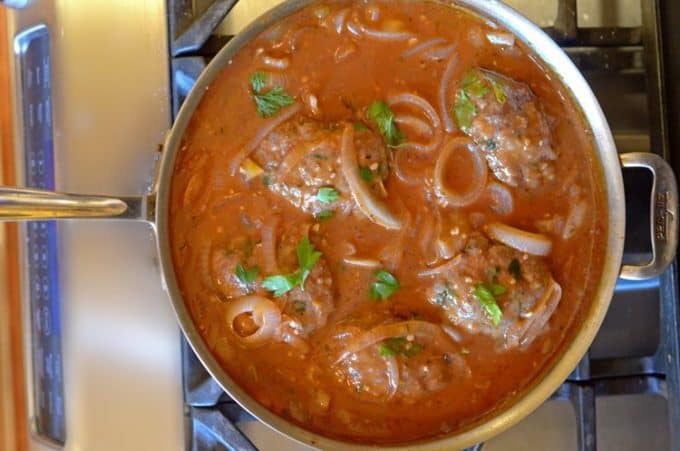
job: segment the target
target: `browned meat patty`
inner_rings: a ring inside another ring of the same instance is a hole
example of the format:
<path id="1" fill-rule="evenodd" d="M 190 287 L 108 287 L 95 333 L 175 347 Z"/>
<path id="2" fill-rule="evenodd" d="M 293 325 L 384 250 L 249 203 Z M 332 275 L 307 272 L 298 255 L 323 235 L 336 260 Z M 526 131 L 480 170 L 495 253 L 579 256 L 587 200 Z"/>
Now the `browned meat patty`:
<path id="1" fill-rule="evenodd" d="M 275 255 L 274 265 L 268 261 L 270 257 L 265 249 L 267 239 L 255 239 L 244 236 L 232 238 L 226 245 L 220 243 L 213 246 L 210 257 L 210 272 L 213 284 L 226 302 L 250 294 L 271 297 L 270 293 L 262 287 L 263 280 L 274 273 L 281 274 L 293 273 L 297 266 L 296 248 L 302 237 L 308 235 L 311 224 L 276 224 L 262 225 L 263 229 L 274 227 L 273 234 L 279 237 L 278 242 L 272 243 Z M 282 335 L 285 340 L 294 344 L 298 338 L 305 338 L 311 333 L 326 324 L 328 316 L 334 309 L 333 281 L 330 269 L 325 259 L 321 257 L 313 267 L 303 291 L 299 286 L 273 300 L 279 305 L 283 314 Z M 255 278 L 248 283 L 239 277 L 239 265 L 245 271 L 252 271 L 256 267 Z"/>
<path id="2" fill-rule="evenodd" d="M 480 69 L 476 69 L 469 72 L 461 83 L 457 92 L 455 111 L 461 130 L 470 136 L 484 152 L 489 166 L 496 178 L 509 186 L 527 189 L 536 189 L 542 184 L 554 180 L 554 163 L 557 157 L 551 143 L 551 131 L 547 120 L 537 99 L 529 87 L 524 84 L 495 73 Z"/>
<path id="3" fill-rule="evenodd" d="M 488 335 L 498 340 L 501 348 L 507 349 L 527 345 L 545 330 L 545 326 L 558 305 L 562 290 L 553 279 L 548 267 L 542 259 L 522 253 L 504 245 L 492 244 L 481 234 L 474 232 L 468 237 L 464 250 L 454 258 L 424 276 L 431 278 L 433 282 L 428 292 L 428 301 L 441 307 L 445 316 L 452 325 L 470 332 Z M 494 313 L 494 307 L 489 305 L 489 301 L 496 303 L 501 312 Z"/>
<path id="4" fill-rule="evenodd" d="M 351 211 L 355 205 L 346 182 L 341 172 L 340 157 L 341 140 L 345 124 L 341 123 L 328 124 L 298 116 L 282 124 L 266 137 L 252 155 L 253 160 L 264 169 L 267 176 L 270 189 L 279 194 L 296 207 L 315 216 L 322 212 L 330 210 Z M 386 193 L 383 183 L 387 177 L 389 169 L 388 154 L 381 137 L 365 127 L 357 127 L 355 134 L 355 146 L 357 153 L 357 160 L 364 179 L 378 196 L 384 197 Z M 329 204 L 318 199 L 319 188 L 332 187 L 339 193 L 339 199 Z"/>
<path id="5" fill-rule="evenodd" d="M 420 399 L 443 389 L 450 384 L 470 376 L 470 370 L 465 360 L 460 354 L 459 346 L 445 333 L 441 326 L 423 321 L 402 321 L 376 324 L 372 326 L 355 324 L 338 327 L 335 332 L 328 337 L 322 339 L 325 346 L 334 378 L 338 384 L 352 387 L 352 396 L 364 401 L 381 403 L 394 398 L 406 403 L 415 403 Z M 367 323 L 366 318 L 361 318 L 358 323 Z M 321 362 L 326 357 L 320 355 Z"/>

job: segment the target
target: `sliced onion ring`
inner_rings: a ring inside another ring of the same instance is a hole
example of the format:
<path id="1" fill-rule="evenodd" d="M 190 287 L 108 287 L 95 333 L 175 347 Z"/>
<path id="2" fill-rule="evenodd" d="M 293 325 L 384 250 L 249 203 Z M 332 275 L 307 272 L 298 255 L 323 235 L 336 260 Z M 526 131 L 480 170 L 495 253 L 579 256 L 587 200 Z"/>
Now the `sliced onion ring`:
<path id="1" fill-rule="evenodd" d="M 432 48 L 427 50 L 422 53 L 422 59 L 424 60 L 439 61 L 447 59 L 454 53 L 456 49 L 456 44 L 445 46 Z"/>
<path id="2" fill-rule="evenodd" d="M 390 97 L 386 102 L 390 107 L 399 104 L 404 104 L 413 106 L 421 110 L 429 120 L 431 125 L 431 131 L 432 139 L 426 144 L 411 142 L 404 144 L 404 148 L 409 147 L 422 152 L 429 152 L 437 148 L 441 142 L 442 138 L 441 121 L 437 112 L 433 106 L 425 99 L 417 95 L 410 93 L 404 93 Z M 417 124 L 410 115 L 406 121 L 410 121 L 413 125 Z"/>
<path id="3" fill-rule="evenodd" d="M 268 119 L 266 125 L 260 129 L 253 139 L 244 147 L 239 152 L 234 158 L 231 163 L 230 170 L 230 175 L 234 176 L 238 171 L 242 163 L 260 144 L 274 129 L 292 117 L 300 111 L 303 106 L 298 102 L 291 106 L 285 108 L 278 114 L 275 117 Z"/>
<path id="4" fill-rule="evenodd" d="M 410 39 L 416 36 L 410 32 L 401 32 L 385 31 L 368 28 L 359 22 L 357 22 L 357 26 L 360 32 L 365 36 L 379 40 L 388 41 L 402 41 Z"/>
<path id="5" fill-rule="evenodd" d="M 463 262 L 463 255 L 457 255 L 457 256 L 436 267 L 430 268 L 421 271 L 416 274 L 420 277 L 428 277 L 448 272 L 455 268 Z"/>
<path id="6" fill-rule="evenodd" d="M 450 206 L 457 207 L 464 207 L 476 201 L 482 193 L 486 184 L 488 173 L 487 165 L 485 160 L 481 153 L 472 143 L 468 138 L 454 138 L 445 145 L 438 158 L 435 167 L 434 179 L 436 194 Z M 448 159 L 452 157 L 452 152 L 462 147 L 468 151 L 473 159 L 474 169 L 473 179 L 467 191 L 461 193 L 455 192 L 448 188 L 445 183 L 445 170 Z"/>
<path id="7" fill-rule="evenodd" d="M 561 299 L 562 293 L 562 288 L 556 281 L 552 280 L 551 287 L 547 289 L 545 294 L 532 310 L 530 317 L 526 319 L 521 335 L 520 344 L 523 347 L 527 346 L 541 331 L 548 321 L 554 312 Z"/>
<path id="8" fill-rule="evenodd" d="M 398 104 L 411 104 L 421 109 L 426 115 L 431 122 L 433 130 L 438 130 L 441 126 L 441 122 L 435 108 L 426 100 L 422 97 L 411 93 L 403 93 L 390 97 L 387 101 L 388 105 L 391 106 Z"/>
<path id="9" fill-rule="evenodd" d="M 427 40 L 408 49 L 401 54 L 401 58 L 407 59 L 417 54 L 422 51 L 446 42 L 446 40 L 442 38 L 432 38 L 434 39 Z"/>
<path id="10" fill-rule="evenodd" d="M 416 117 L 408 115 L 404 115 L 395 117 L 395 122 L 401 127 L 407 127 L 412 129 L 418 133 L 423 136 L 431 137 L 433 135 L 433 131 L 430 125 L 426 122 Z"/>
<path id="11" fill-rule="evenodd" d="M 288 68 L 290 64 L 290 60 L 287 58 L 276 58 L 268 56 L 264 56 L 262 60 L 264 65 L 271 68 L 277 69 L 284 70 Z"/>
<path id="12" fill-rule="evenodd" d="M 439 91 L 439 95 L 440 111 L 446 132 L 452 133 L 456 130 L 447 105 L 448 89 L 451 83 L 452 78 L 458 63 L 458 55 L 454 53 L 447 63 L 440 82 Z"/>
<path id="13" fill-rule="evenodd" d="M 343 259 L 344 263 L 349 264 L 347 265 L 363 268 L 375 269 L 381 266 L 381 262 L 375 259 L 350 256 L 348 256 Z"/>
<path id="14" fill-rule="evenodd" d="M 491 223 L 486 228 L 487 234 L 493 239 L 519 251 L 538 256 L 546 256 L 550 253 L 552 246 L 552 242 L 547 236 L 539 234 L 532 233 L 503 224 L 499 223 Z"/>
<path id="15" fill-rule="evenodd" d="M 385 363 L 387 372 L 389 389 L 387 399 L 392 398 L 396 393 L 398 389 L 400 378 L 399 369 L 397 360 L 395 356 L 384 356 L 383 358 Z"/>
<path id="16" fill-rule="evenodd" d="M 269 299 L 259 296 L 246 296 L 235 300 L 230 303 L 227 308 L 226 317 L 227 323 L 234 336 L 245 345 L 250 347 L 262 345 L 273 337 L 281 322 L 281 313 L 277 305 Z M 260 327 L 253 334 L 246 336 L 241 336 L 234 328 L 234 322 L 238 315 L 251 313 L 253 322 Z"/>
<path id="17" fill-rule="evenodd" d="M 562 291 L 561 287 L 558 283 L 551 279 L 551 283 L 541 298 L 535 304 L 531 309 L 527 311 L 521 312 L 519 316 L 524 319 L 528 319 L 540 315 L 549 305 L 555 296 L 561 298 Z"/>
<path id="18" fill-rule="evenodd" d="M 389 324 L 385 324 L 377 326 L 362 335 L 356 340 L 349 342 L 345 350 L 336 361 L 336 364 L 343 361 L 351 355 L 360 352 L 370 346 L 390 338 L 397 337 L 405 337 L 411 335 L 422 340 L 439 346 L 444 345 L 452 346 L 452 340 L 442 329 L 439 325 L 430 322 L 419 320 L 408 320 Z"/>
<path id="19" fill-rule="evenodd" d="M 403 222 L 393 215 L 384 204 L 377 199 L 370 191 L 369 187 L 361 180 L 355 152 L 354 139 L 354 130 L 353 126 L 348 124 L 345 128 L 342 138 L 341 153 L 341 168 L 353 197 L 359 208 L 371 221 L 388 229 L 400 229 Z"/>
<path id="20" fill-rule="evenodd" d="M 513 197 L 511 191 L 504 185 L 497 182 L 490 182 L 487 188 L 488 195 L 490 199 L 490 209 L 499 215 L 506 216 L 512 213 L 514 206 Z"/>

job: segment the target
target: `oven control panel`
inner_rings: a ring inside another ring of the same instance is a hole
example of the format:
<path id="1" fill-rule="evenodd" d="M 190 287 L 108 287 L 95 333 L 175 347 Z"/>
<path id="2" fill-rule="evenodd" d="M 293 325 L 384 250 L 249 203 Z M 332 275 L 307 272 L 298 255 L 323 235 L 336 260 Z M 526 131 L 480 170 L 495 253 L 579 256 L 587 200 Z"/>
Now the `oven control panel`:
<path id="1" fill-rule="evenodd" d="M 28 297 L 25 302 L 29 309 L 30 322 L 32 382 L 32 405 L 30 410 L 35 431 L 41 439 L 56 445 L 63 445 L 65 441 L 65 430 L 60 311 L 60 296 L 57 260 L 57 229 L 54 221 L 34 221 L 26 224 L 24 236 L 23 251 L 26 275 L 24 295 Z M 17 61 L 23 129 L 24 180 L 27 187 L 51 190 L 55 188 L 51 91 L 50 48 L 48 28 L 42 24 L 19 33 L 14 40 L 14 50 Z"/>

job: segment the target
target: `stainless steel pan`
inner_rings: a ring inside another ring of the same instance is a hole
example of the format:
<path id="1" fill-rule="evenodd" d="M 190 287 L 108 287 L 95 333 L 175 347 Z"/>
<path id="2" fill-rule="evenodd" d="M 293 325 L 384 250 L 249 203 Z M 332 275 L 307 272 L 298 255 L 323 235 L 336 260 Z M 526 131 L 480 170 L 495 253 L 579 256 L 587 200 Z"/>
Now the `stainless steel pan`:
<path id="1" fill-rule="evenodd" d="M 609 232 L 604 270 L 596 295 L 573 340 L 565 346 L 550 369 L 513 403 L 475 426 L 452 436 L 421 442 L 422 449 L 453 449 L 466 447 L 499 433 L 522 419 L 546 400 L 574 369 L 592 342 L 605 316 L 618 277 L 637 280 L 655 277 L 664 271 L 675 255 L 677 240 L 677 187 L 673 171 L 662 158 L 650 153 L 633 153 L 618 155 L 607 122 L 590 88 L 570 60 L 548 36 L 522 16 L 496 0 L 437 0 L 443 3 L 459 6 L 491 19 L 512 32 L 532 50 L 563 84 L 582 114 L 585 122 L 590 129 L 605 179 L 608 207 L 606 220 Z M 192 92 L 186 100 L 166 141 L 154 192 L 138 198 L 113 198 L 64 194 L 8 187 L 0 188 L 0 219 L 15 221 L 51 218 L 92 218 L 146 221 L 155 228 L 162 274 L 180 326 L 196 353 L 208 370 L 230 396 L 256 417 L 274 429 L 295 439 L 325 449 L 366 449 L 362 446 L 339 442 L 305 430 L 270 412 L 255 401 L 232 380 L 212 355 L 200 336 L 180 294 L 171 256 L 168 227 L 170 189 L 175 161 L 182 137 L 195 109 L 209 85 L 235 53 L 258 34 L 282 18 L 318 0 L 289 0 L 255 21 L 220 51 L 198 80 Z M 652 171 L 654 178 L 651 212 L 653 259 L 649 264 L 641 266 L 621 266 L 625 229 L 625 198 L 622 180 L 622 167 L 641 167 Z"/>

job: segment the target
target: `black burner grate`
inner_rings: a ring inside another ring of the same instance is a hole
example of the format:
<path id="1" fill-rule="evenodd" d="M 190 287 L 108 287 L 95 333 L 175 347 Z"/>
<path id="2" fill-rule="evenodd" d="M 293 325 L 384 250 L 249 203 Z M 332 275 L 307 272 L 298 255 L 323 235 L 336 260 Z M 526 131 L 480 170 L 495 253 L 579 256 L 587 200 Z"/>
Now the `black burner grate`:
<path id="1" fill-rule="evenodd" d="M 613 129 L 618 148 L 622 151 L 654 149 L 656 153 L 680 163 L 680 129 L 669 130 L 668 112 L 680 117 L 680 88 L 670 82 L 680 75 L 680 33 L 676 26 L 680 17 L 680 4 L 672 0 L 642 0 L 642 26 L 633 28 L 581 28 L 578 24 L 577 0 L 560 0 L 554 25 L 545 29 L 568 53 L 592 85 L 610 122 L 622 125 Z M 593 451 L 597 449 L 596 398 L 621 395 L 649 395 L 661 397 L 667 401 L 670 449 L 679 449 L 680 445 L 680 317 L 677 288 L 677 267 L 675 263 L 660 278 L 646 283 L 619 282 L 609 315 L 594 345 L 565 383 L 554 393 L 551 399 L 570 402 L 576 417 L 578 450 Z M 173 113 L 177 112 L 197 78 L 210 59 L 230 37 L 216 35 L 215 30 L 235 4 L 237 0 L 169 0 L 172 71 Z M 187 447 L 194 451 L 221 449 L 256 450 L 255 446 L 237 429 L 235 423 L 255 420 L 225 394 L 209 375 L 183 339 L 182 356 L 187 422 L 190 434 Z M 649 223 L 644 220 L 649 210 L 649 181 L 645 174 L 625 174 L 626 189 L 630 197 L 625 260 L 636 263 L 649 257 Z M 631 346 L 624 354 L 613 357 L 602 351 L 608 342 L 629 341 L 635 344 L 636 337 L 630 338 L 631 329 L 617 330 L 616 317 L 632 304 L 642 305 L 658 330 L 641 330 L 640 333 L 652 333 L 651 346 Z M 617 96 L 602 95 L 599 88 L 616 90 L 633 87 L 629 105 L 624 105 Z M 480 450 L 483 443 L 469 449 Z M 664 79 L 669 82 L 669 97 Z M 671 148 L 670 134 L 675 140 Z"/>

